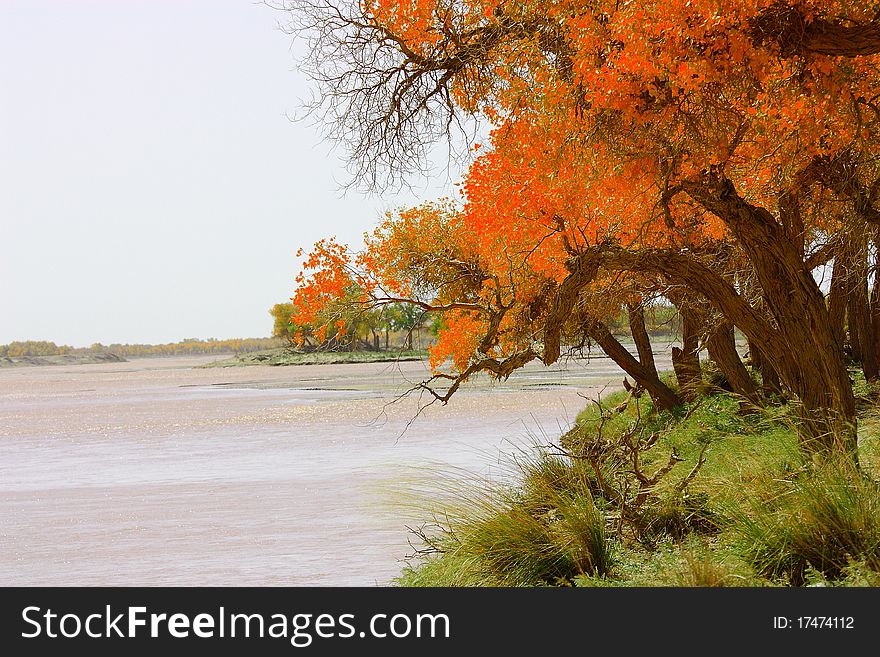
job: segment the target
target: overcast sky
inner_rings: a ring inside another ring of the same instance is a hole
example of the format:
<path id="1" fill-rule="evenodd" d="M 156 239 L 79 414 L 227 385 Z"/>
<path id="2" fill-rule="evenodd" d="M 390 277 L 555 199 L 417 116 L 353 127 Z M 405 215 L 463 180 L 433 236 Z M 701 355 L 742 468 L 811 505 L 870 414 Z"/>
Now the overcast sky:
<path id="1" fill-rule="evenodd" d="M 98 342 L 166 342 L 189 338 L 265 337 L 271 330 L 270 305 L 290 298 L 297 265 L 295 250 L 330 234 L 353 242 L 376 223 L 384 210 L 451 191 L 447 179 L 422 183 L 418 193 L 386 193 L 381 199 L 339 190 L 347 179 L 341 151 L 332 151 L 314 124 L 288 120 L 309 94 L 308 81 L 296 70 L 290 37 L 277 30 L 278 12 L 248 0 L 124 1 L 0 0 L 0 343 L 31 339 L 83 346 Z"/>

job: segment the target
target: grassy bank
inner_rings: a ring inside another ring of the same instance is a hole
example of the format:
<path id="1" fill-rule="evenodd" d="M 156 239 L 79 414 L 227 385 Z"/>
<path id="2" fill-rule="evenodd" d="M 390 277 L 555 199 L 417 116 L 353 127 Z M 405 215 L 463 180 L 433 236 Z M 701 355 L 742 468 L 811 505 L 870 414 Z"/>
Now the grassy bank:
<path id="1" fill-rule="evenodd" d="M 422 360 L 428 357 L 426 350 L 418 351 L 329 351 L 297 352 L 285 347 L 235 355 L 234 357 L 209 363 L 201 367 L 232 367 L 258 365 L 281 366 L 325 364 L 385 362 L 417 360 Z"/>
<path id="2" fill-rule="evenodd" d="M 434 521 L 421 530 L 425 553 L 403 572 L 397 583 L 404 586 L 722 586 L 880 585 L 880 418 L 875 411 L 874 392 L 863 382 L 855 384 L 862 408 L 860 422 L 860 473 L 842 462 L 806 469 L 797 448 L 791 404 L 742 415 L 737 399 L 726 393 L 713 394 L 672 413 L 654 413 L 646 396 L 636 400 L 618 392 L 585 409 L 556 446 L 544 446 L 516 457 L 516 485 L 456 484 L 456 491 L 442 491 L 450 501 L 432 510 Z"/>

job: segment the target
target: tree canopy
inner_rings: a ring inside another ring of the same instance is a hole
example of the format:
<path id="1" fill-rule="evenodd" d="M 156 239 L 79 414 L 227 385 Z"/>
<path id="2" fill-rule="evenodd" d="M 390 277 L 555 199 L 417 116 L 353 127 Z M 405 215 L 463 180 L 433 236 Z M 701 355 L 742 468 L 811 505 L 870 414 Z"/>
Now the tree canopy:
<path id="1" fill-rule="evenodd" d="M 870 3 L 853 1 L 663 0 L 644 2 L 561 0 L 522 2 L 490 0 L 302 0 L 285 3 L 295 27 L 311 41 L 310 71 L 319 86 L 315 109 L 349 148 L 354 173 L 374 185 L 399 179 L 423 167 L 429 143 L 473 119 L 487 126 L 487 143 L 470 145 L 474 156 L 457 197 L 391 213 L 357 254 L 329 239 L 315 246 L 294 296 L 299 322 L 309 323 L 354 285 L 362 291 L 356 302 L 370 308 L 403 301 L 443 319 L 430 360 L 436 376 L 424 386 L 443 402 L 475 371 L 505 377 L 529 361 L 556 362 L 563 344 L 596 343 L 664 408 L 680 403 L 700 376 L 698 350 L 704 344 L 738 394 L 758 405 L 763 393 L 746 371 L 733 343 L 733 326 L 745 333 L 765 391 L 781 389 L 800 404 L 803 447 L 812 453 L 839 447 L 854 453 L 855 407 L 844 351 L 860 362 L 868 379 L 879 376 L 880 307 L 875 260 L 880 222 L 880 14 Z M 659 295 L 675 303 L 683 317 L 683 345 L 673 357 L 680 388 L 674 392 L 657 377 L 640 314 Z M 640 355 L 630 355 L 610 333 L 604 319 L 626 307 Z M 815 273 L 833 262 L 832 280 L 823 289 Z"/>

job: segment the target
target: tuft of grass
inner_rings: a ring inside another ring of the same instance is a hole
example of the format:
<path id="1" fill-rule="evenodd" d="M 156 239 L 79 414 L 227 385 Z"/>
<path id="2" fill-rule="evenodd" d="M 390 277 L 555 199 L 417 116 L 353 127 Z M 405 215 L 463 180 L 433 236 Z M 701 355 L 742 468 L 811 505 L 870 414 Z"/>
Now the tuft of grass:
<path id="1" fill-rule="evenodd" d="M 698 554 L 688 551 L 684 556 L 684 562 L 676 574 L 674 585 L 685 587 L 710 587 L 714 588 L 731 586 L 733 573 L 728 566 L 715 560 L 707 553 Z"/>
<path id="2" fill-rule="evenodd" d="M 731 515 L 741 551 L 758 573 L 771 578 L 782 578 L 796 586 L 803 586 L 811 569 L 830 580 L 841 579 L 850 563 L 860 560 L 869 569 L 880 572 L 880 487 L 848 463 L 829 461 L 790 479 L 775 482 L 776 497 L 768 500 L 757 495 L 750 508 L 735 510 Z"/>
<path id="3" fill-rule="evenodd" d="M 531 500 L 533 504 L 539 504 L 541 500 L 550 505 L 556 502 L 559 495 L 577 496 L 588 490 L 593 496 L 600 495 L 600 489 L 595 473 L 585 461 L 567 459 L 563 457 L 544 453 L 537 458 L 527 458 L 519 461 L 519 467 L 523 481 L 521 496 L 526 500 Z"/>
<path id="4" fill-rule="evenodd" d="M 639 523 L 644 539 L 649 542 L 668 537 L 675 541 L 681 541 L 690 533 L 712 534 L 718 531 L 720 521 L 715 512 L 711 509 L 709 496 L 706 492 L 688 493 L 671 492 L 658 499 L 656 503 L 643 508 Z"/>
<path id="5" fill-rule="evenodd" d="M 556 513 L 556 521 L 551 525 L 556 544 L 562 547 L 570 557 L 575 570 L 567 573 L 564 578 L 569 579 L 577 575 L 606 576 L 611 570 L 614 563 L 613 547 L 607 537 L 605 519 L 604 515 L 596 506 L 592 495 L 586 491 L 560 497 Z"/>
<path id="6" fill-rule="evenodd" d="M 454 499 L 434 521 L 440 532 L 427 540 L 435 551 L 417 567 L 408 567 L 397 582 L 405 586 L 535 586 L 569 584 L 578 576 L 606 576 L 614 564 L 613 547 L 607 536 L 605 515 L 594 499 L 590 474 L 582 464 L 569 463 L 556 456 L 543 452 L 524 455 L 513 464 L 520 474 L 518 486 L 503 486 L 484 481 L 470 482 L 470 487 L 459 481 L 447 480 L 444 485 L 454 487 Z"/>
<path id="7" fill-rule="evenodd" d="M 519 505 L 469 526 L 455 552 L 459 557 L 471 556 L 479 560 L 486 572 L 501 581 L 516 586 L 550 584 L 570 579 L 579 574 L 601 575 L 608 571 L 611 561 L 610 549 L 604 535 L 604 520 L 588 497 L 559 497 L 555 510 L 539 516 L 526 507 Z"/>
<path id="8" fill-rule="evenodd" d="M 524 483 L 521 488 L 495 490 L 487 489 L 478 506 L 472 504 L 461 521 L 451 523 L 450 540 L 446 547 L 456 558 L 479 564 L 489 576 L 508 585 L 519 586 L 544 585 L 567 581 L 578 575 L 603 575 L 608 572 L 613 561 L 611 548 L 606 537 L 604 514 L 597 508 L 590 490 L 590 478 L 584 468 L 566 463 L 552 455 L 543 454 L 537 457 L 520 460 L 516 464 L 523 474 Z"/>
<path id="9" fill-rule="evenodd" d="M 446 553 L 441 557 L 437 556 L 426 559 L 416 567 L 406 566 L 396 581 L 397 586 L 410 587 L 496 587 L 511 586 L 507 579 L 500 579 L 484 568 L 480 559 L 454 553 Z"/>

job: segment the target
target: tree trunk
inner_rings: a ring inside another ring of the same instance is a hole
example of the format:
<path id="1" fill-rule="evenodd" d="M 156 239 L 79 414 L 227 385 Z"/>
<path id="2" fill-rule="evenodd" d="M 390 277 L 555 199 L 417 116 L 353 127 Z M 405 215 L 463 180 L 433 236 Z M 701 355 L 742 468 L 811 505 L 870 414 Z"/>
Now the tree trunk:
<path id="1" fill-rule="evenodd" d="M 846 291 L 845 274 L 845 266 L 842 260 L 842 256 L 838 251 L 833 266 L 831 283 L 828 298 L 828 311 L 830 327 L 835 341 L 842 353 L 845 340 Z"/>
<path id="2" fill-rule="evenodd" d="M 565 264 L 570 273 L 562 283 L 545 325 L 543 362 L 550 364 L 558 358 L 559 329 L 583 286 L 593 281 L 600 266 L 609 270 L 657 273 L 701 295 L 742 331 L 800 401 L 801 419 L 798 436 L 802 451 L 809 456 L 825 456 L 833 452 L 844 452 L 858 465 L 855 401 L 842 353 L 833 336 L 824 297 L 806 264 L 768 211 L 745 202 L 726 178 L 715 172 L 709 172 L 696 181 L 685 181 L 679 186 L 693 199 L 721 218 L 738 240 L 757 277 L 764 303 L 772 316 L 772 320 L 743 296 L 733 280 L 708 265 L 698 253 L 691 254 L 672 249 L 648 249 L 633 251 L 607 244 L 589 248 Z"/>
<path id="3" fill-rule="evenodd" d="M 863 373 L 868 381 L 876 380 L 880 371 L 880 362 L 876 346 L 876 340 L 872 318 L 868 289 L 868 245 L 866 239 L 853 245 L 853 258 L 847 263 L 848 274 L 847 297 L 850 320 L 850 330 L 853 337 L 853 352 L 862 365 Z"/>
<path id="4" fill-rule="evenodd" d="M 880 261 L 874 265 L 874 271 L 869 303 L 869 311 L 874 339 L 873 348 L 876 354 L 880 354 Z"/>
<path id="5" fill-rule="evenodd" d="M 672 351 L 672 362 L 681 395 L 687 400 L 692 401 L 699 395 L 699 391 L 702 381 L 702 376 L 698 352 L 699 348 L 700 324 L 696 314 L 684 304 L 678 308 L 682 319 L 682 348 L 674 347 Z"/>
<path id="6" fill-rule="evenodd" d="M 799 397 L 801 419 L 799 435 L 803 452 L 810 454 L 844 450 L 858 463 L 855 403 L 851 384 L 840 349 L 833 335 L 824 297 L 797 248 L 767 209 L 751 205 L 740 197 L 731 182 L 718 172 L 710 171 L 698 181 L 685 183 L 683 187 L 690 196 L 720 218 L 736 238 L 748 257 L 759 282 L 764 300 L 776 323 L 777 335 L 771 340 L 763 339 L 767 345 L 781 343 L 785 349 L 761 354 L 775 367 L 787 386 Z M 751 339 L 761 339 L 756 335 L 750 335 L 743 329 Z"/>
<path id="7" fill-rule="evenodd" d="M 718 366 L 730 384 L 734 392 L 747 400 L 753 405 L 760 406 L 761 401 L 758 387 L 743 364 L 736 350 L 734 327 L 729 321 L 725 320 L 710 332 L 707 341 L 707 347 L 710 357 Z"/>
<path id="8" fill-rule="evenodd" d="M 847 309 L 847 324 L 849 332 L 849 342 L 853 359 L 861 363 L 864 357 L 862 348 L 860 315 L 856 300 L 851 289 L 846 299 Z"/>
<path id="9" fill-rule="evenodd" d="M 668 410 L 680 405 L 682 401 L 679 396 L 659 379 L 655 368 L 650 369 L 642 365 L 611 333 L 603 323 L 597 321 L 592 323 L 588 328 L 589 335 L 611 359 L 636 381 L 636 383 L 647 391 L 658 410 Z"/>
<path id="10" fill-rule="evenodd" d="M 657 372 L 650 340 L 645 324 L 644 311 L 641 305 L 627 304 L 628 317 L 632 336 L 636 346 L 639 357 L 640 364 L 655 376 L 657 376 Z"/>
<path id="11" fill-rule="evenodd" d="M 851 291 L 850 303 L 851 313 L 851 326 L 858 335 L 862 368 L 866 379 L 870 381 L 877 379 L 880 372 L 880 363 L 878 363 L 877 351 L 867 287 L 867 280 L 862 278 Z"/>
<path id="12" fill-rule="evenodd" d="M 770 361 L 763 357 L 761 350 L 752 340 L 748 340 L 749 351 L 752 367 L 761 375 L 762 381 L 762 391 L 764 396 L 768 398 L 774 395 L 781 395 L 782 391 L 778 374 Z"/>

